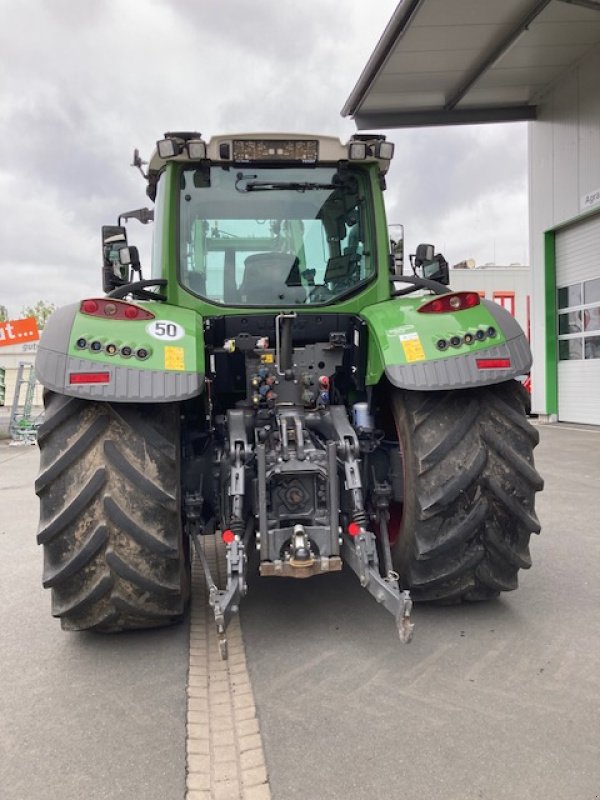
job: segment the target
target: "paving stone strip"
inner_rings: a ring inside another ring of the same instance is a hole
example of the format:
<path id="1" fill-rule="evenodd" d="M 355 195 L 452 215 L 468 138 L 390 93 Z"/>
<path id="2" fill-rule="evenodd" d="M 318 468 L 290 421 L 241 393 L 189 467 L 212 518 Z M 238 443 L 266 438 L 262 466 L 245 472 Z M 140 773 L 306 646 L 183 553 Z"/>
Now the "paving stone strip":
<path id="1" fill-rule="evenodd" d="M 192 567 L 192 590 L 187 715 L 187 761 L 186 800 L 271 800 L 271 796 L 253 693 L 246 665 L 245 653 L 239 618 L 234 618 L 227 631 L 229 656 L 227 661 L 221 660 L 213 614 L 208 604 L 208 593 L 204 574 L 199 560 L 195 557 Z M 224 545 L 218 536 L 207 536 L 202 539 L 212 574 L 218 577 L 217 583 L 223 587 L 225 578 L 225 560 Z"/>

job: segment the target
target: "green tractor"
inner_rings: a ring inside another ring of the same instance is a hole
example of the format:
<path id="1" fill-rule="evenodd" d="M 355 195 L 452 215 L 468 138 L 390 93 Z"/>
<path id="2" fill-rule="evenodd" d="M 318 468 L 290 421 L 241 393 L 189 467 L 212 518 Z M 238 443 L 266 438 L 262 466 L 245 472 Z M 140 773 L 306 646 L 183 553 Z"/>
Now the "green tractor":
<path id="1" fill-rule="evenodd" d="M 356 135 L 346 144 L 327 136 L 248 134 L 204 139 L 196 132 L 175 132 L 160 140 L 146 170 L 136 150 L 134 157 L 155 208 L 128 212 L 102 231 L 104 295 L 58 309 L 46 324 L 35 368 L 45 391 L 46 418 L 39 432 L 41 465 L 35 488 L 42 502 L 38 541 L 44 547 L 44 586 L 52 589 L 52 612 L 67 630 L 117 631 L 169 624 L 182 618 L 189 597 L 191 552 L 202 562 L 224 654 L 226 626 L 246 593 L 249 563 L 264 576 L 308 578 L 339 571 L 345 561 L 374 599 L 394 615 L 402 641 L 410 640 L 412 601 L 456 602 L 484 600 L 516 588 L 518 569 L 530 567 L 529 538 L 540 530 L 533 499 L 543 484 L 532 459 L 539 436 L 526 417 L 526 394 L 519 379 L 528 373 L 532 359 L 525 335 L 509 312 L 473 292 L 450 291 L 448 264 L 432 245 L 420 245 L 411 259 L 411 274 L 403 274 L 399 243 L 389 240 L 382 192 L 394 145 L 377 135 Z M 151 274 L 144 279 L 137 249 L 128 244 L 124 218 L 154 223 Z M 217 589 L 204 554 L 202 537 L 216 533 L 225 541 L 227 586 Z"/>

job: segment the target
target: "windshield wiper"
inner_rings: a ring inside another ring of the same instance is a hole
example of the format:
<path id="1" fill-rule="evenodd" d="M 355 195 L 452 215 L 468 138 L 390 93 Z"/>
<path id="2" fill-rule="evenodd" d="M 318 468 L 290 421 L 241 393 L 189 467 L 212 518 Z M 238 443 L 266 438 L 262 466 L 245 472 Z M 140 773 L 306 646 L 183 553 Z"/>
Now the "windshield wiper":
<path id="1" fill-rule="evenodd" d="M 333 190 L 337 188 L 334 184 L 291 181 L 258 181 L 253 179 L 257 177 L 256 175 L 245 175 L 238 173 L 235 185 L 236 190 L 243 193 L 255 191 L 291 190 L 301 192 L 315 190 Z M 239 185 L 245 183 L 244 187 Z"/>

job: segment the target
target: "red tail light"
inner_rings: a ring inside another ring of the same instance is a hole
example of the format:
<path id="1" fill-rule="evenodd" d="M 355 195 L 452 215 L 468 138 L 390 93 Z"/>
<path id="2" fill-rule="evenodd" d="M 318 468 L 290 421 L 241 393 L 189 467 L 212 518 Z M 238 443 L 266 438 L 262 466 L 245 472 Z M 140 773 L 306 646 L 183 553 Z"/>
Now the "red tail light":
<path id="1" fill-rule="evenodd" d="M 221 537 L 222 535 L 222 540 L 227 544 L 231 544 L 235 539 L 235 535 L 233 531 L 231 529 L 227 529 L 222 532 Z"/>
<path id="2" fill-rule="evenodd" d="M 110 382 L 110 372 L 80 372 L 78 373 L 70 373 L 69 378 L 69 384 L 101 384 Z"/>
<path id="3" fill-rule="evenodd" d="M 452 313 L 474 307 L 480 304 L 480 298 L 477 292 L 454 292 L 438 296 L 423 305 L 417 310 L 422 313 Z"/>
<path id="4" fill-rule="evenodd" d="M 361 526 L 357 523 L 355 521 L 351 521 L 348 526 L 348 534 L 353 537 L 358 536 L 361 532 Z"/>
<path id="5" fill-rule="evenodd" d="M 81 301 L 80 312 L 91 316 L 121 320 L 145 320 L 154 319 L 155 315 L 149 311 L 134 304 L 125 301 L 108 298 L 94 298 Z"/>
<path id="6" fill-rule="evenodd" d="M 507 369 L 511 367 L 511 360 L 508 358 L 476 358 L 477 369 Z"/>

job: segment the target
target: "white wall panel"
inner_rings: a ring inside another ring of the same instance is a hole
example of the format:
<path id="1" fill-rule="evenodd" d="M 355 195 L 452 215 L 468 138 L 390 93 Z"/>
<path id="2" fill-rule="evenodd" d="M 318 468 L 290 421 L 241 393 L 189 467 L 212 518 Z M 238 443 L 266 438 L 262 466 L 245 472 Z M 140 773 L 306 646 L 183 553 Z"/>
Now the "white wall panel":
<path id="1" fill-rule="evenodd" d="M 579 71 L 579 189 L 581 196 L 600 188 L 600 50 L 596 50 L 590 57 L 589 61 Z"/>
<path id="2" fill-rule="evenodd" d="M 530 214 L 530 260 L 532 272 L 532 344 L 534 363 L 532 372 L 533 394 L 533 410 L 539 413 L 547 413 L 546 403 L 545 314 L 544 233 L 575 219 L 585 211 L 581 203 L 581 197 L 600 188 L 600 47 L 596 47 L 572 70 L 567 73 L 539 103 L 537 121 L 530 124 L 529 144 Z M 582 275 L 590 266 L 589 256 L 582 256 L 579 268 Z M 570 363 L 563 377 L 568 380 L 570 373 Z M 563 382 L 561 392 L 569 391 Z"/>
<path id="3" fill-rule="evenodd" d="M 600 425 L 600 360 L 591 360 L 589 361 L 565 361 L 559 362 L 558 375 L 558 403 L 559 411 L 558 416 L 560 421 L 569 422 Z"/>
<path id="4" fill-rule="evenodd" d="M 561 286 L 600 277 L 600 216 L 595 216 L 587 220 L 560 231 L 556 234 L 556 276 L 557 286 Z"/>
<path id="5" fill-rule="evenodd" d="M 558 362 L 558 417 L 560 421 L 600 424 L 600 359 L 578 359 Z M 560 231 L 556 234 L 556 277 L 558 286 L 566 286 L 600 277 L 600 214 Z"/>
<path id="6" fill-rule="evenodd" d="M 555 89 L 553 107 L 553 179 L 554 211 L 555 219 L 567 220 L 579 214 L 579 152 L 578 141 L 579 119 L 578 93 L 579 73 L 575 71 L 566 77 Z"/>

